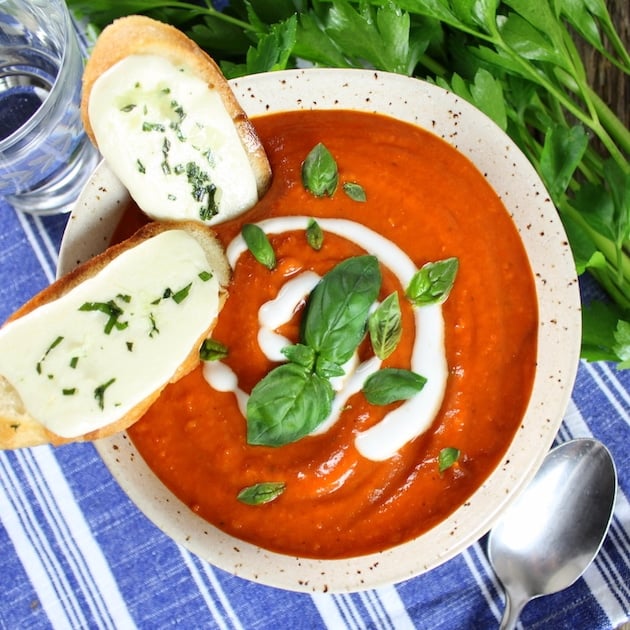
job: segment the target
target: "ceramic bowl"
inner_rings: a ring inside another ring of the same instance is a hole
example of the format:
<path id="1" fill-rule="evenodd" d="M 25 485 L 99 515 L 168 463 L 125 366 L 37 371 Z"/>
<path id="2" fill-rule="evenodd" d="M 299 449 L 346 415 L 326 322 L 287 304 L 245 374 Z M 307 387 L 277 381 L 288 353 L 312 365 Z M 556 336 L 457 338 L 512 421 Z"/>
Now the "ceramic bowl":
<path id="1" fill-rule="evenodd" d="M 140 510 L 169 536 L 205 560 L 233 574 L 268 585 L 294 590 L 339 592 L 360 590 L 403 580 L 421 574 L 455 556 L 486 533 L 513 497 L 525 486 L 538 469 L 560 425 L 573 386 L 580 349 L 580 307 L 578 287 L 572 256 L 562 224 L 537 174 L 520 150 L 491 120 L 457 96 L 435 86 L 404 76 L 361 70 L 305 69 L 244 77 L 230 83 L 246 112 L 251 116 L 296 109 L 353 109 L 384 114 L 424 128 L 447 141 L 477 166 L 501 198 L 519 230 L 534 273 L 539 310 L 537 370 L 532 394 L 523 421 L 501 463 L 470 499 L 436 527 L 412 541 L 379 553 L 341 560 L 313 560 L 274 553 L 226 535 L 190 511 L 154 476 L 125 433 L 97 442 L 96 448 L 116 479 Z M 104 249 L 130 197 L 106 164 L 99 165 L 72 213 L 62 245 L 58 272 L 64 273 Z"/>

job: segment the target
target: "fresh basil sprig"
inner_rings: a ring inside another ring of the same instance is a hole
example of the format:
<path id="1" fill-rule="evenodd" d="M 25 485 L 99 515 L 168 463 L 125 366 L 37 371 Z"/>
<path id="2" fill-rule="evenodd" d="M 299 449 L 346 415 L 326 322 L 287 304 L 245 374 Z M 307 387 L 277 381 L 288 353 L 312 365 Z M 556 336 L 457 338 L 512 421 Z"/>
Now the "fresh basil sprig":
<path id="1" fill-rule="evenodd" d="M 402 336 L 402 318 L 399 300 L 397 292 L 394 292 L 386 298 L 370 316 L 368 322 L 368 326 L 372 347 L 377 357 L 383 360 L 390 356 L 397 346 Z"/>
<path id="2" fill-rule="evenodd" d="M 452 257 L 438 261 L 427 263 L 420 268 L 413 277 L 406 290 L 406 296 L 415 306 L 420 306 L 438 303 L 442 303 L 447 299 L 454 284 L 459 266 L 458 258 Z"/>
<path id="3" fill-rule="evenodd" d="M 359 256 L 342 261 L 322 278 L 310 295 L 305 311 L 300 342 L 283 350 L 290 362 L 272 369 L 253 389 L 247 402 L 247 440 L 249 444 L 279 446 L 293 442 L 309 434 L 330 414 L 334 393 L 329 379 L 344 373 L 342 365 L 349 360 L 366 334 L 368 317 L 372 303 L 376 300 L 381 286 L 381 275 L 377 259 L 372 256 Z"/>
<path id="4" fill-rule="evenodd" d="M 248 248 L 257 261 L 262 264 L 270 270 L 275 269 L 276 263 L 275 253 L 271 244 L 265 232 L 257 224 L 244 224 L 242 230 L 242 235 Z"/>
<path id="5" fill-rule="evenodd" d="M 427 380 L 426 378 L 412 371 L 398 368 L 384 368 L 374 373 L 367 378 L 363 386 L 363 392 L 368 402 L 375 405 L 384 405 L 403 400 L 408 400 L 417 394 L 424 386 Z"/>
<path id="6" fill-rule="evenodd" d="M 241 502 L 250 505 L 260 505 L 271 502 L 280 496 L 286 490 L 286 484 L 283 482 L 261 482 L 242 489 L 237 495 L 237 499 Z"/>
<path id="7" fill-rule="evenodd" d="M 323 143 L 318 143 L 308 154 L 302 165 L 302 181 L 305 188 L 316 197 L 332 196 L 337 189 L 338 181 L 338 169 L 336 161 L 330 152 Z"/>

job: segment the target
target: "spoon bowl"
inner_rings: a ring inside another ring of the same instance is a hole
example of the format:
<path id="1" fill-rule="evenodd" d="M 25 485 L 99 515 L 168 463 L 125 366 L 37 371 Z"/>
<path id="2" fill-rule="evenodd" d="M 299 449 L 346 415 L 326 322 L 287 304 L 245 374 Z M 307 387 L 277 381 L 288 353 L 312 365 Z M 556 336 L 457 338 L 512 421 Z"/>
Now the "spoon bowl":
<path id="1" fill-rule="evenodd" d="M 560 591 L 570 586 L 580 577 L 596 556 L 606 535 L 611 520 L 617 489 L 617 478 L 614 462 L 607 448 L 595 439 L 582 438 L 564 443 L 550 451 L 531 483 L 508 509 L 502 518 L 491 531 L 488 542 L 488 558 L 506 592 L 506 608 L 500 627 L 504 630 L 514 627 L 522 609 L 531 599 Z"/>

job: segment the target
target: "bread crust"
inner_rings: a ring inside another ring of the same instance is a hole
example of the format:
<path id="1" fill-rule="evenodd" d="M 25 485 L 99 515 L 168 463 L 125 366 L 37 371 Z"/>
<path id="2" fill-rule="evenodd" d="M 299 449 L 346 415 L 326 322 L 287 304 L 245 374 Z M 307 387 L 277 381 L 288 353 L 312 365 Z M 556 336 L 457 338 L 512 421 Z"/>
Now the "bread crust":
<path id="1" fill-rule="evenodd" d="M 199 346 L 211 333 L 216 323 L 215 317 L 191 349 L 187 357 L 177 368 L 171 378 L 117 421 L 90 433 L 74 438 L 64 438 L 53 433 L 28 414 L 17 392 L 4 377 L 0 374 L 0 449 L 13 449 L 49 443 L 58 445 L 71 442 L 95 440 L 112 435 L 127 428 L 143 415 L 168 384 L 177 381 L 200 364 Z M 221 289 L 218 316 L 227 296 L 226 288 L 232 274 L 222 246 L 211 229 L 196 222 L 151 222 L 141 228 L 128 239 L 111 247 L 58 280 L 36 295 L 19 309 L 9 318 L 8 323 L 33 311 L 43 305 L 60 298 L 73 288 L 92 277 L 122 253 L 158 234 L 171 229 L 184 229 L 200 243 Z"/>
<path id="2" fill-rule="evenodd" d="M 133 15 L 117 19 L 105 28 L 99 36 L 84 70 L 81 109 L 82 121 L 88 135 L 94 144 L 98 147 L 88 114 L 88 105 L 92 88 L 98 77 L 121 60 L 131 55 L 156 55 L 166 58 L 174 64 L 188 68 L 196 75 L 205 81 L 210 89 L 218 93 L 235 126 L 255 174 L 259 199 L 267 190 L 271 181 L 271 169 L 264 149 L 251 122 L 237 100 L 222 72 L 213 59 L 194 42 L 178 29 L 172 26 L 144 16 Z"/>

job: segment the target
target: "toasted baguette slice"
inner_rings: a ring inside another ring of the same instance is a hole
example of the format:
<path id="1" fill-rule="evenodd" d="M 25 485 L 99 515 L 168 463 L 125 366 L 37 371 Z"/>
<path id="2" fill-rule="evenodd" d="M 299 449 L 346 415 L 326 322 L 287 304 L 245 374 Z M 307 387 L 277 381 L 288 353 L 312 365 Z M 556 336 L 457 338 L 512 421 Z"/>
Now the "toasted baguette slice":
<path id="1" fill-rule="evenodd" d="M 160 355 L 159 362 L 165 364 L 168 376 L 158 383 L 150 381 L 152 388 L 138 400 L 132 399 L 132 406 L 118 416 L 110 417 L 108 423 L 84 434 L 63 437 L 48 429 L 27 411 L 28 405 L 20 396 L 16 387 L 0 372 L 0 449 L 12 449 L 48 443 L 57 445 L 74 441 L 92 440 L 108 436 L 125 429 L 141 417 L 169 382 L 175 382 L 196 367 L 200 363 L 199 353 L 200 345 L 210 334 L 227 295 L 226 288 L 231 272 L 222 247 L 210 228 L 194 222 L 160 223 L 154 222 L 145 226 L 129 239 L 110 248 L 57 281 L 34 297 L 15 313 L 0 331 L 0 348 L 4 352 L 11 348 L 11 333 L 20 322 L 25 322 L 34 315 L 66 298 L 70 300 L 73 291 L 89 285 L 89 281 L 125 254 L 151 239 L 172 230 L 183 231 L 194 239 L 202 248 L 208 270 L 218 282 L 218 296 L 214 302 L 214 310 L 210 309 L 203 315 L 204 319 L 195 329 L 206 327 L 189 347 L 182 349 L 181 356 L 185 356 L 183 361 L 173 362 L 170 357 Z M 43 375 L 46 371 L 47 349 L 37 351 L 42 358 L 37 364 L 38 372 L 44 364 Z M 24 346 L 15 348 L 13 357 L 17 358 L 20 353 L 26 353 L 28 349 Z M 88 317 L 102 317 L 101 323 L 108 320 L 102 313 L 87 313 Z M 51 339 L 58 338 L 59 334 L 51 321 Z M 202 283 L 197 278 L 205 277 L 210 274 L 191 274 L 197 283 Z M 149 265 L 154 265 L 155 255 L 154 250 Z M 35 369 L 31 359 L 26 365 Z M 80 389 L 82 382 L 72 383 Z M 76 305 L 72 307 L 73 314 L 77 310 Z M 71 352 L 80 355 L 80 349 Z M 183 239 L 188 245 L 193 241 Z M 58 396 L 62 397 L 60 384 Z M 50 320 L 44 317 L 44 324 Z M 67 365 L 67 357 L 62 360 Z M 122 337 L 120 343 L 126 343 Z"/>
<path id="2" fill-rule="evenodd" d="M 137 116 L 136 123 L 165 124 L 165 135 L 175 151 L 177 143 L 168 128 L 173 116 L 168 110 L 167 101 L 159 103 L 152 97 L 161 90 L 155 87 L 163 71 L 166 78 L 170 66 L 181 72 L 180 76 L 198 78 L 207 86 L 208 92 L 219 96 L 224 108 L 217 106 L 198 111 L 200 101 L 197 96 L 187 103 L 183 94 L 177 95 L 177 81 L 171 81 L 169 88 L 174 93 L 173 101 L 187 109 L 181 126 L 190 124 L 195 113 L 195 125 L 208 124 L 207 136 L 229 131 L 228 125 L 235 129 L 254 176 L 258 198 L 262 197 L 270 185 L 271 169 L 263 147 L 252 124 L 243 110 L 218 66 L 207 54 L 182 32 L 171 26 L 144 16 L 134 15 L 118 19 L 104 29 L 98 38 L 84 72 L 81 110 L 83 123 L 88 134 L 144 212 L 156 220 L 180 219 L 180 199 L 161 210 L 156 202 L 143 203 L 141 185 L 130 181 L 136 166 L 135 155 L 130 157 L 133 168 L 124 162 L 124 155 L 133 139 L 128 130 L 120 130 L 120 124 L 127 124 L 132 116 Z M 152 85 L 147 120 L 140 120 L 140 107 L 128 117 L 120 114 L 120 94 L 111 95 L 115 89 L 127 90 L 126 74 L 116 75 L 114 79 L 104 79 L 116 65 L 138 56 L 137 84 Z M 239 169 L 232 166 L 223 169 L 229 173 L 230 193 L 221 189 L 222 176 L 211 173 L 211 179 L 216 177 L 219 190 L 217 196 L 226 198 L 219 214 L 228 218 L 249 208 L 237 206 L 248 202 L 243 200 L 244 193 L 238 191 L 250 177 L 249 168 Z M 154 170 L 158 172 L 164 161 L 177 159 L 167 155 L 163 161 L 160 143 L 152 149 L 155 160 Z M 226 153 L 224 138 L 215 146 L 201 146 L 200 153 Z M 91 99 L 96 83 L 105 80 L 111 80 L 93 103 Z M 163 142 L 159 133 L 145 133 L 142 137 L 144 143 Z M 156 70 L 154 65 L 143 62 L 158 57 L 163 65 Z M 114 143 L 113 153 L 104 146 L 106 140 Z M 197 132 L 189 128 L 179 137 L 193 135 Z M 215 216 L 209 223 L 225 220 L 223 216 Z M 226 199 L 234 194 L 239 200 L 233 201 Z M 97 123 L 102 123 L 100 140 Z M 147 180 L 150 174 L 147 166 Z"/>

